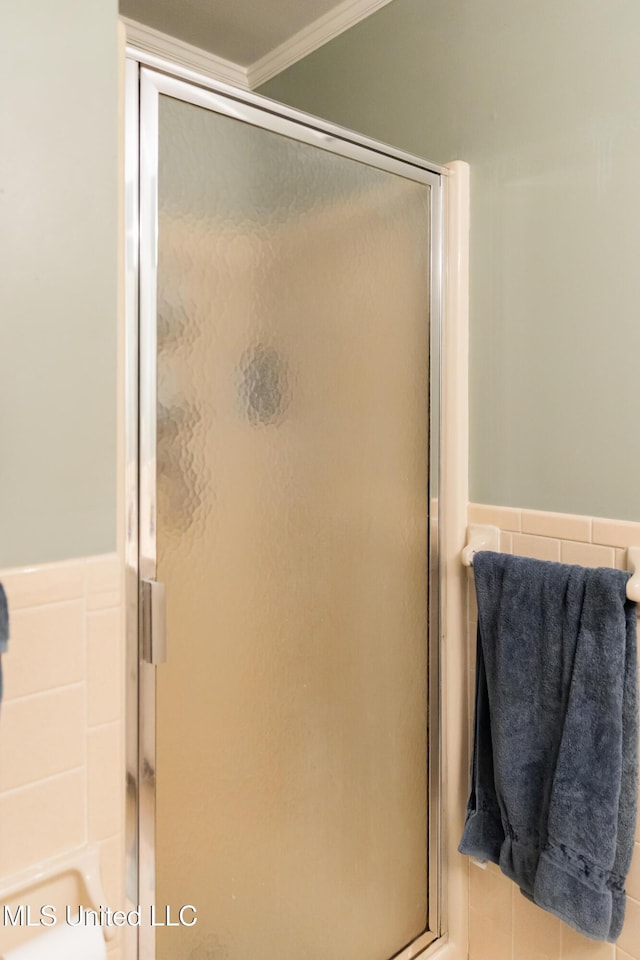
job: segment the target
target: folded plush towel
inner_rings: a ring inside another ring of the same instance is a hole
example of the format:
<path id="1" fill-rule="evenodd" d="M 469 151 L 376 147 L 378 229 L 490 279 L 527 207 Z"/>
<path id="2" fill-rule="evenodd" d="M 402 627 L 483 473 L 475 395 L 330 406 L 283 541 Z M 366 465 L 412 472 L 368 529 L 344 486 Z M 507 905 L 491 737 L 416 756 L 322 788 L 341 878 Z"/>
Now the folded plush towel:
<path id="1" fill-rule="evenodd" d="M 0 585 L 0 656 L 7 651 L 9 635 L 9 620 L 7 599 L 5 591 L 1 583 Z M 0 704 L 2 700 L 3 685 L 2 682 L 2 666 L 0 661 Z"/>
<path id="2" fill-rule="evenodd" d="M 471 790 L 460 852 L 495 862 L 535 902 L 591 938 L 614 941 L 621 931 L 625 905 L 624 883 L 633 851 L 637 796 L 638 716 L 636 606 L 626 598 L 627 573 L 607 568 L 592 569 L 480 551 L 473 560 L 478 606 L 475 737 Z"/>

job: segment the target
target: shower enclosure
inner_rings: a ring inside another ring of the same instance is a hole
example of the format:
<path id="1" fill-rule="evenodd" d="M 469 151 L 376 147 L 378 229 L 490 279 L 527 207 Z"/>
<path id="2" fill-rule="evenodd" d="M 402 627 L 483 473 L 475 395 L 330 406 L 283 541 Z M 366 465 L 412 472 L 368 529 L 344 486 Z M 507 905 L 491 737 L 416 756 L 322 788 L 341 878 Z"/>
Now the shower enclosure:
<path id="1" fill-rule="evenodd" d="M 130 61 L 127 146 L 129 167 L 128 498 L 129 653 L 128 672 L 128 898 L 142 907 L 142 925 L 128 931 L 127 957 L 147 960 L 379 960 L 415 956 L 438 936 L 439 810 L 437 489 L 442 173 L 437 167 L 261 98 L 217 84 L 197 85 Z M 146 920 L 154 903 L 156 921 L 178 924 L 152 927 Z"/>

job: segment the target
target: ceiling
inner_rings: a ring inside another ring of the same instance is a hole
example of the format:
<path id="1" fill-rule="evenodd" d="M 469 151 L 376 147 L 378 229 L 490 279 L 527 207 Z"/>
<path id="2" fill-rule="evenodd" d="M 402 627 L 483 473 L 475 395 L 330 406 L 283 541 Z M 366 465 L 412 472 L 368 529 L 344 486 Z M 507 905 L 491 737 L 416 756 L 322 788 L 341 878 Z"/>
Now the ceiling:
<path id="1" fill-rule="evenodd" d="M 295 35 L 334 13 L 341 13 L 341 20 L 345 20 L 346 11 L 347 27 L 388 0 L 369 3 L 358 0 L 271 0 L 120 0 L 120 14 L 214 54 L 219 57 L 245 67 L 250 66 L 292 39 Z"/>

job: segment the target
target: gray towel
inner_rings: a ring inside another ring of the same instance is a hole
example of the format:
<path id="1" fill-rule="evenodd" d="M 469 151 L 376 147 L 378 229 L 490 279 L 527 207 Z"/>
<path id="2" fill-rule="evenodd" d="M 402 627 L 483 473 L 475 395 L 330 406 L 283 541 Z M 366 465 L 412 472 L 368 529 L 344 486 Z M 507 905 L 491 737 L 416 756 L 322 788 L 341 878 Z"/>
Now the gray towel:
<path id="1" fill-rule="evenodd" d="M 633 851 L 637 801 L 638 703 L 636 608 L 626 597 L 627 573 L 607 568 L 591 569 L 480 551 L 473 560 L 479 616 L 478 623 L 475 736 L 471 790 L 460 852 L 499 864 L 503 872 L 518 884 L 526 896 L 592 939 L 616 941 L 623 925 L 625 904 L 624 884 Z"/>
<path id="2" fill-rule="evenodd" d="M 8 605 L 5 591 L 1 583 L 0 586 L 0 656 L 7 651 L 8 647 L 9 631 L 9 622 Z M 0 703 L 1 705 L 3 692 L 2 671 L 2 666 L 0 660 Z"/>

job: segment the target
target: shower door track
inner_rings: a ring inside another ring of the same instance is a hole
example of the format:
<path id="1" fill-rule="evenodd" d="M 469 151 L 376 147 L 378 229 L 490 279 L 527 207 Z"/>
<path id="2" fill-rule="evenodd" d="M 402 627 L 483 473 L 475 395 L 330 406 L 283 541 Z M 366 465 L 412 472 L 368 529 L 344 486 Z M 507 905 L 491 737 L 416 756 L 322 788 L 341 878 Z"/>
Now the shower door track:
<path id="1" fill-rule="evenodd" d="M 446 931 L 442 892 L 444 887 L 440 697 L 441 572 L 439 562 L 440 454 L 443 270 L 443 204 L 445 168 L 313 117 L 260 96 L 199 75 L 128 46 L 126 68 L 125 155 L 125 285 L 126 307 L 124 356 L 126 488 L 125 492 L 126 688 L 126 910 L 153 905 L 155 892 L 155 668 L 142 654 L 140 582 L 155 578 L 155 417 L 155 312 L 156 306 L 158 99 L 162 93 L 430 186 L 429 427 L 429 556 L 424 559 L 428 567 L 428 757 L 428 847 L 425 866 L 428 877 L 428 920 L 425 932 L 394 956 L 393 960 L 410 960 L 436 944 Z M 124 960 L 155 960 L 155 931 L 151 926 L 125 927 Z"/>

